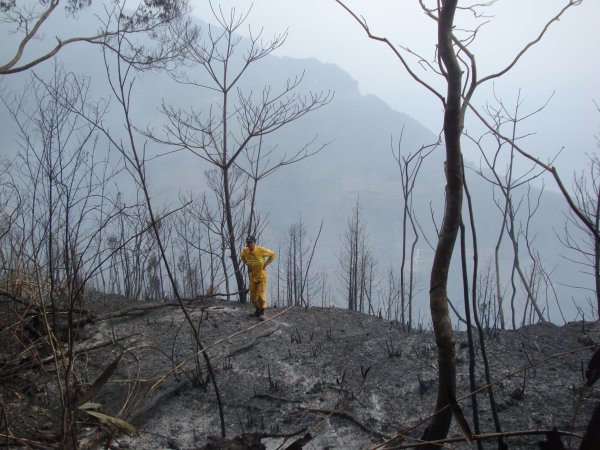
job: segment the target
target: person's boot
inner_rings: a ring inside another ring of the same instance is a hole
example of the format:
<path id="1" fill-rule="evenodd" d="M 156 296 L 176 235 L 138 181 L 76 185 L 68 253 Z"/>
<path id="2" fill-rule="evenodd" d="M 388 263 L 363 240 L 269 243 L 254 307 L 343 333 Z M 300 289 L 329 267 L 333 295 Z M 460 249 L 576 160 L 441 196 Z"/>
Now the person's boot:
<path id="1" fill-rule="evenodd" d="M 257 307 L 254 312 L 249 315 L 252 317 L 259 317 L 260 311 L 261 310 Z"/>
<path id="2" fill-rule="evenodd" d="M 260 320 L 264 320 L 264 308 L 257 308 L 258 313 L 257 316 Z"/>

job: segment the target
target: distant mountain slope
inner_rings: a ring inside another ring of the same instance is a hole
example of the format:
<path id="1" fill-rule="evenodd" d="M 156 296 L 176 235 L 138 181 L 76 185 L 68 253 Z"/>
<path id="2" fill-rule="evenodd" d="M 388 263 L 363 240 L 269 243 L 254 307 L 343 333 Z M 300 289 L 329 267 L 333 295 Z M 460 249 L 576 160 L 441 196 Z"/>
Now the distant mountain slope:
<path id="1" fill-rule="evenodd" d="M 356 81 L 337 66 L 309 59 L 270 56 L 253 65 L 244 76 L 239 88 L 259 92 L 266 84 L 276 92 L 284 86 L 287 79 L 304 74 L 301 90 L 336 91 L 332 103 L 269 136 L 264 143 L 290 154 L 317 136 L 316 144 L 329 143 L 319 154 L 277 172 L 259 185 L 259 206 L 262 215 L 270 219 L 262 242 L 273 249 L 286 242 L 288 226 L 301 217 L 306 222 L 309 239 L 314 239 L 321 219 L 324 225 L 313 268 L 325 267 L 334 283 L 341 238 L 354 203 L 359 198 L 370 233 L 369 241 L 383 276 L 391 265 L 399 271 L 402 201 L 399 171 L 391 151 L 402 133 L 402 152 L 406 154 L 437 141 L 438 136 L 404 113 L 393 110 L 381 99 L 360 94 Z M 161 129 L 163 119 L 158 110 L 161 103 L 205 109 L 215 100 L 211 91 L 179 85 L 165 75 L 151 72 L 139 76 L 134 87 L 134 119 L 141 128 Z M 543 197 L 540 209 L 531 226 L 531 236 L 536 235 L 535 246 L 541 253 L 548 270 L 554 270 L 556 283 L 591 285 L 572 264 L 564 264 L 560 257 L 563 250 L 557 243 L 554 231 L 562 228 L 565 203 L 557 194 L 546 192 Z M 176 204 L 178 191 L 200 191 L 206 187 L 203 172 L 207 167 L 200 159 L 189 154 L 177 154 L 156 159 L 148 164 L 149 179 L 157 200 Z M 414 192 L 415 213 L 430 242 L 435 245 L 436 230 L 433 221 L 439 226 L 442 219 L 445 180 L 443 171 L 444 149 L 441 145 L 424 162 Z M 467 178 L 474 201 L 481 265 L 491 254 L 501 226 L 501 216 L 493 202 L 492 186 L 468 170 Z M 109 97 L 109 93 L 100 52 L 96 47 L 77 45 L 60 53 L 60 62 L 68 70 L 89 76 L 92 98 Z M 428 309 L 427 297 L 432 251 L 423 235 L 419 241 L 419 260 L 416 267 L 420 292 L 418 309 L 426 316 Z M 10 152 L 14 145 L 14 128 L 3 109 L 1 146 Z M 21 92 L 29 75 L 15 75 L 0 80 L 4 92 Z M 451 296 L 459 305 L 462 291 L 461 278 L 455 267 L 451 279 Z M 53 64 L 48 62 L 36 68 L 36 73 L 46 78 L 53 72 Z M 148 155 L 161 153 L 167 149 L 155 144 L 149 144 Z M 502 257 L 504 266 L 509 268 L 513 257 L 505 247 Z M 563 299 L 580 293 L 557 287 Z M 118 117 L 107 120 L 115 130 L 121 126 Z M 46 31 L 48 36 L 53 36 L 52 29 Z M 382 280 L 378 288 L 385 288 Z"/>

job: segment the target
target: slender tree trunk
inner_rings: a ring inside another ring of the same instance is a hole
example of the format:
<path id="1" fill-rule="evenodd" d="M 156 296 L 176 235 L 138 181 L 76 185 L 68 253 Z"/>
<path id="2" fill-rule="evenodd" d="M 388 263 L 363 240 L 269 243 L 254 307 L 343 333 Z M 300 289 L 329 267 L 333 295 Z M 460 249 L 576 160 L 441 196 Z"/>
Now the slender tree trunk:
<path id="1" fill-rule="evenodd" d="M 596 293 L 597 305 L 598 309 L 597 312 L 599 321 L 600 319 L 600 241 L 597 236 L 592 235 L 594 242 L 594 270 Z M 594 222 L 596 230 L 600 230 L 600 186 L 597 193 L 596 204 Z"/>
<path id="2" fill-rule="evenodd" d="M 446 199 L 443 222 L 441 227 L 432 267 L 430 283 L 430 308 L 438 352 L 438 386 L 436 408 L 437 413 L 424 433 L 424 440 L 442 439 L 447 436 L 453 415 L 448 405 L 449 396 L 455 397 L 456 386 L 455 344 L 448 306 L 447 285 L 449 268 L 460 224 L 463 195 L 463 177 L 460 139 L 462 130 L 461 88 L 462 72 L 453 48 L 452 30 L 457 0 L 446 0 L 442 5 L 438 22 L 438 40 L 439 54 L 446 69 L 447 89 L 444 116 L 444 135 L 446 147 Z M 425 447 L 433 449 L 439 446 L 432 445 Z"/>
<path id="3" fill-rule="evenodd" d="M 241 303 L 246 303 L 245 283 L 241 268 L 236 245 L 235 227 L 233 222 L 231 201 L 230 197 L 231 195 L 229 183 L 229 172 L 228 167 L 223 167 L 223 187 L 226 224 L 227 226 L 227 234 L 226 238 L 230 252 L 230 259 L 233 266 L 239 298 Z"/>
<path id="4" fill-rule="evenodd" d="M 501 283 L 500 270 L 500 265 L 499 256 L 501 243 L 504 235 L 505 226 L 504 225 L 506 222 L 506 217 L 508 210 L 506 205 L 503 214 L 503 219 L 502 224 L 498 238 L 496 244 L 494 254 L 494 260 L 496 280 L 496 288 L 497 304 L 500 321 L 501 330 L 505 330 L 505 321 L 503 309 L 503 295 Z"/>
<path id="5" fill-rule="evenodd" d="M 414 286 L 415 280 L 414 282 L 415 275 L 414 270 L 415 252 L 417 243 L 419 239 L 419 235 L 416 227 L 411 213 L 410 221 L 412 226 L 414 238 L 412 244 L 410 254 L 409 282 L 408 303 L 408 330 L 411 331 L 413 322 L 413 312 L 412 310 L 413 306 Z"/>
<path id="6" fill-rule="evenodd" d="M 501 433 L 501 426 L 494 394 L 491 375 L 482 325 L 479 316 L 477 307 L 478 303 L 477 291 L 478 267 L 478 248 L 472 199 L 465 179 L 464 182 L 464 189 L 467 201 L 473 244 L 473 265 L 472 288 L 473 316 L 478 332 L 481 355 L 484 365 L 485 376 L 489 398 L 493 422 L 497 433 Z M 501 449 L 505 447 L 502 437 L 498 438 L 498 448 Z M 475 357 L 470 348 L 470 367 L 474 362 Z M 479 424 L 475 422 L 476 433 L 478 433 Z M 464 232 L 464 225 L 461 225 L 461 232 Z M 471 334 L 471 326 L 469 322 L 469 334 Z M 472 336 L 470 336 L 470 346 L 472 345 Z M 481 444 L 478 440 L 478 448 L 481 448 Z M 474 422 L 475 420 L 475 405 L 474 407 Z M 466 292 L 467 300 L 468 298 L 468 292 Z M 468 308 L 468 301 L 465 304 Z M 472 385 L 472 389 L 476 386 Z"/>
<path id="7" fill-rule="evenodd" d="M 405 313 L 406 305 L 406 301 L 405 282 L 404 277 L 405 273 L 406 251 L 406 245 L 407 247 L 406 238 L 407 218 L 409 205 L 408 204 L 407 194 L 405 191 L 404 194 L 403 223 L 402 226 L 402 254 L 401 258 L 400 279 L 400 289 L 401 311 L 401 324 L 404 330 L 406 323 Z M 410 330 L 410 323 L 408 327 Z M 408 188 L 405 188 L 406 191 Z"/>
<path id="8" fill-rule="evenodd" d="M 469 355 L 469 379 L 471 392 L 477 391 L 477 384 L 475 370 L 476 360 L 473 335 L 472 330 L 471 316 L 469 298 L 469 289 L 467 263 L 466 258 L 465 227 L 462 222 L 460 228 L 461 259 L 463 283 L 465 316 L 467 323 L 467 332 Z M 472 395 L 471 400 L 473 421 L 475 434 L 480 434 L 479 409 L 478 404 L 477 395 Z M 478 440 L 477 445 L 479 450 L 483 450 L 482 442 Z M 476 267 L 473 272 L 476 273 Z"/>

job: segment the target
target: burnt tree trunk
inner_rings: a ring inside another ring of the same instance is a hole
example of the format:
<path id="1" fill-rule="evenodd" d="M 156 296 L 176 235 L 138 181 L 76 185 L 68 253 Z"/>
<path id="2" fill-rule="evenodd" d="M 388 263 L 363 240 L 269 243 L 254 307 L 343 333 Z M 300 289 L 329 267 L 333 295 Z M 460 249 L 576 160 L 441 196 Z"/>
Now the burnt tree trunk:
<path id="1" fill-rule="evenodd" d="M 454 339 L 448 306 L 447 285 L 449 268 L 460 224 L 463 195 L 463 174 L 460 139 L 463 125 L 461 103 L 461 92 L 462 72 L 453 48 L 452 29 L 457 0 L 448 0 L 443 3 L 438 22 L 438 41 L 439 55 L 446 70 L 447 92 L 444 107 L 444 134 L 446 149 L 446 198 L 443 221 L 440 231 L 431 272 L 430 285 L 430 306 L 438 353 L 438 390 L 435 410 L 437 413 L 423 435 L 424 440 L 442 439 L 447 436 L 453 415 L 448 405 L 448 397 L 455 397 L 456 385 L 456 372 Z"/>

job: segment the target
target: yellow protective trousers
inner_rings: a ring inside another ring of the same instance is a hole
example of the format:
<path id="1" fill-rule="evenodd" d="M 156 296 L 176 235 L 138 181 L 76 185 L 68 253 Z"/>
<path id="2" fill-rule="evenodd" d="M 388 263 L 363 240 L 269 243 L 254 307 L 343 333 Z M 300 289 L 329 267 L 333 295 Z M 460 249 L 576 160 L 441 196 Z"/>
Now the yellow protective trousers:
<path id="1" fill-rule="evenodd" d="M 241 254 L 241 259 L 249 267 L 249 288 L 250 298 L 255 307 L 261 309 L 266 309 L 267 305 L 266 297 L 267 279 L 267 272 L 264 268 L 275 259 L 276 254 L 271 250 L 255 245 L 252 250 L 248 247 L 243 247 Z"/>
<path id="2" fill-rule="evenodd" d="M 255 307 L 263 310 L 267 308 L 266 293 L 267 281 L 266 276 L 264 279 L 258 280 L 249 279 L 249 288 L 250 298 L 252 302 Z"/>

